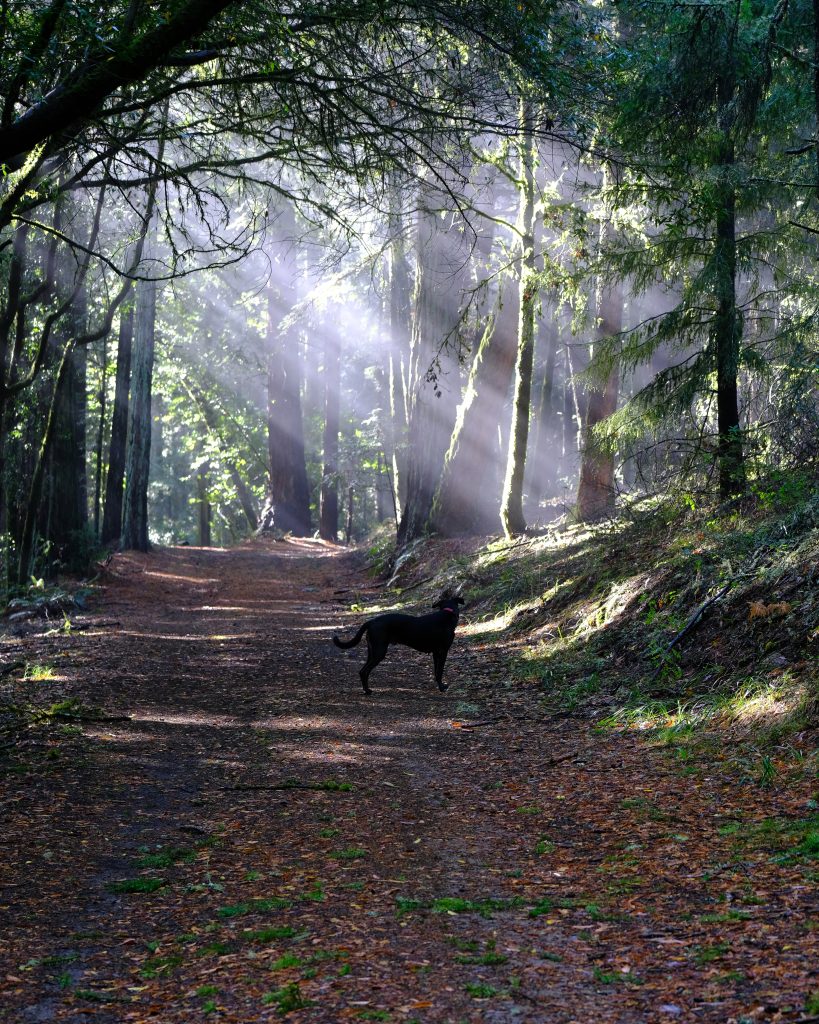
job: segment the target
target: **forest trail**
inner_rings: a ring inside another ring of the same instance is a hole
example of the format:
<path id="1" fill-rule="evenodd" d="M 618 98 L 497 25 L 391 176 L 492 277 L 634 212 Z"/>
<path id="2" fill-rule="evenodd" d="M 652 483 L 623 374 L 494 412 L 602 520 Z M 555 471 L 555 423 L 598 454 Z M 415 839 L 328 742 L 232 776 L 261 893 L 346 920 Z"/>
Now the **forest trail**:
<path id="1" fill-rule="evenodd" d="M 309 541 L 248 544 L 233 550 L 178 548 L 115 558 L 94 616 L 120 624 L 54 637 L 51 663 L 61 679 L 81 698 L 46 751 L 34 751 L 3 781 L 3 875 L 0 1008 L 2 1022 L 228 1022 L 377 1020 L 411 1022 L 796 1022 L 816 981 L 816 931 L 806 926 L 814 890 L 798 858 L 775 857 L 755 823 L 805 814 L 794 793 L 744 789 L 715 762 L 693 773 L 633 732 L 601 732 L 582 716 L 500 721 L 468 730 L 462 720 L 492 718 L 507 706 L 468 694 L 464 681 L 477 674 L 503 680 L 504 652 L 489 641 L 457 637 L 446 671 L 453 688 L 441 696 L 433 686 L 431 658 L 393 649 L 371 680 L 377 696 L 365 698 L 357 677 L 364 649 L 341 653 L 329 642 L 333 632 L 362 621 L 344 602 L 371 586 L 344 553 Z M 108 720 L 97 721 L 76 708 L 101 708 Z"/>

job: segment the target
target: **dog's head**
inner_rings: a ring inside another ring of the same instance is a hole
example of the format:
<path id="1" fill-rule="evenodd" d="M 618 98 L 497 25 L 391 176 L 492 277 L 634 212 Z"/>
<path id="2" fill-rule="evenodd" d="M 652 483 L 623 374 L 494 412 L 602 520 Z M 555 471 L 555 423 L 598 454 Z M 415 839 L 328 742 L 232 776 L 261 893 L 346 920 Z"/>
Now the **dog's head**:
<path id="1" fill-rule="evenodd" d="M 458 606 L 466 603 L 460 596 L 444 596 L 432 606 L 434 607 L 443 610 L 447 609 L 456 613 L 459 611 Z"/>

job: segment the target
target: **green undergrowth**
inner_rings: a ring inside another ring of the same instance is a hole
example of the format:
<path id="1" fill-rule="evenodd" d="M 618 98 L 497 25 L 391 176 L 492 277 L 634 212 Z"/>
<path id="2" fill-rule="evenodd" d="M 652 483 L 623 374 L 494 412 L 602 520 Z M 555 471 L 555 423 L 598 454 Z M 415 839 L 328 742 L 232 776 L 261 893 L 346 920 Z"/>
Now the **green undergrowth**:
<path id="1" fill-rule="evenodd" d="M 684 751 L 697 737 L 728 732 L 765 752 L 796 737 L 801 756 L 816 754 L 812 742 L 819 717 L 819 483 L 804 474 L 779 475 L 755 486 L 752 498 L 728 511 L 700 506 L 690 494 L 635 505 L 616 519 L 599 525 L 564 524 L 532 537 L 464 542 L 430 539 L 414 550 L 392 585 L 416 606 L 432 602 L 442 591 L 456 591 L 466 598 L 464 640 L 495 644 L 507 654 L 503 677 L 485 685 L 494 702 L 500 689 L 532 696 L 544 712 L 581 710 L 594 715 L 609 728 L 639 728 L 662 744 Z M 761 785 L 772 782 L 778 767 L 760 764 L 756 770 Z M 466 681 L 466 696 L 480 697 L 480 687 Z M 694 624 L 691 617 L 717 594 Z"/>

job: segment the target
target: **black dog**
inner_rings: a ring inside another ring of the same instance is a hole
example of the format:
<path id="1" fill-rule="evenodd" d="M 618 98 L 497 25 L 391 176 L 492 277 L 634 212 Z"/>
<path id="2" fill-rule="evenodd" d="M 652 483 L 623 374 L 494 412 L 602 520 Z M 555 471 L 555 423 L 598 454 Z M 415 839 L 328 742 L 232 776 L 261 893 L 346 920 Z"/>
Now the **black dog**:
<path id="1" fill-rule="evenodd" d="M 338 648 L 347 649 L 357 646 L 366 632 L 369 657 L 359 672 L 364 692 L 371 694 L 368 678 L 373 669 L 384 659 L 390 644 L 403 644 L 416 650 L 433 654 L 435 677 L 440 691 L 445 691 L 449 686 L 443 682 L 443 671 L 448 652 L 452 644 L 459 618 L 459 605 L 465 604 L 461 597 L 448 597 L 442 599 L 434 605 L 439 611 L 418 617 L 397 613 L 390 613 L 379 616 L 365 622 L 351 640 L 343 641 L 334 635 L 333 642 Z"/>

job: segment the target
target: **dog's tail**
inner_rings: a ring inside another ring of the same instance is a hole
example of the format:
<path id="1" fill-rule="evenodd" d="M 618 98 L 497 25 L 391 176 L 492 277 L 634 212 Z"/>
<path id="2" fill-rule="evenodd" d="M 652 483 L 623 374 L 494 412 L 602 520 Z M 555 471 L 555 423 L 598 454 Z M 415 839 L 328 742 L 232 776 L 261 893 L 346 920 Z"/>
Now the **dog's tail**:
<path id="1" fill-rule="evenodd" d="M 364 623 L 353 638 L 347 641 L 344 641 L 333 635 L 333 643 L 338 647 L 342 649 L 349 649 L 357 645 L 361 640 L 367 628 L 367 623 Z"/>

